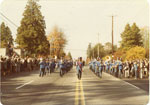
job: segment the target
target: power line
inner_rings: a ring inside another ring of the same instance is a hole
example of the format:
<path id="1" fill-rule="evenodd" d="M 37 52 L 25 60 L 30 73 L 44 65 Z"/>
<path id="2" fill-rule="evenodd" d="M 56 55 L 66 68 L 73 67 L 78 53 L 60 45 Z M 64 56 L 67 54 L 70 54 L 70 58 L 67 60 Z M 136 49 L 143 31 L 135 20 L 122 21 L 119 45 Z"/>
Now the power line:
<path id="1" fill-rule="evenodd" d="M 88 51 L 84 49 L 67 49 L 67 48 L 63 48 L 64 50 L 72 50 L 72 51 L 74 50 L 74 51 Z M 52 46 L 51 49 L 57 49 L 57 48 L 55 48 L 55 47 L 59 47 L 61 49 L 59 45 L 51 45 Z M 54 47 L 54 46 L 56 46 Z"/>
<path id="2" fill-rule="evenodd" d="M 0 11 L 1 16 L 2 16 L 6 19 L 17 28 L 19 27 L 12 21 L 8 18 L 2 13 Z"/>
<path id="3" fill-rule="evenodd" d="M 78 51 L 86 51 L 88 50 L 78 49 L 69 49 L 63 48 L 66 50 Z"/>

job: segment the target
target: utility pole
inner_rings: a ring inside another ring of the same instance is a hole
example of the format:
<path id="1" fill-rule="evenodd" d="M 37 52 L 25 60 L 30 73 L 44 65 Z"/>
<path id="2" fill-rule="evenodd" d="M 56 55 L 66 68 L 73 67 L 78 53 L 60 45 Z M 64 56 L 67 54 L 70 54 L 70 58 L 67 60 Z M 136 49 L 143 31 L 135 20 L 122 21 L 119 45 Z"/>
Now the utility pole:
<path id="1" fill-rule="evenodd" d="M 89 59 L 92 59 L 92 54 L 91 50 L 92 52 L 91 47 L 91 43 L 89 43 L 87 53 L 87 57 L 88 55 Z"/>
<path id="2" fill-rule="evenodd" d="M 99 43 L 99 32 L 98 35 L 98 59 L 99 57 L 99 51 L 100 53 L 99 48 L 100 48 Z"/>
<path id="3" fill-rule="evenodd" d="M 113 54 L 113 50 L 114 52 L 113 45 L 113 20 L 114 16 L 112 16 L 112 56 Z"/>
<path id="4" fill-rule="evenodd" d="M 93 56 L 93 60 L 94 58 L 94 46 L 93 48 L 93 52 L 92 50 Z M 93 45 L 92 42 L 91 44 Z"/>
<path id="5" fill-rule="evenodd" d="M 116 16 L 113 15 L 111 16 L 112 20 L 112 56 L 114 51 L 113 44 L 114 46 L 114 39 L 113 41 L 114 38 L 114 34 L 113 36 L 114 31 L 113 26 L 114 28 L 113 24 L 114 26 L 114 17 Z"/>
<path id="6" fill-rule="evenodd" d="M 50 48 L 50 58 L 51 56 L 51 42 L 49 40 Z"/>
<path id="7" fill-rule="evenodd" d="M 94 55 L 94 48 L 93 51 L 93 60 L 95 58 Z"/>
<path id="8" fill-rule="evenodd" d="M 91 58 L 94 59 L 95 58 L 94 55 L 95 57 L 94 52 L 94 48 L 93 44 L 94 45 L 93 43 L 89 42 L 89 43 L 91 46 Z M 92 45 L 93 46 L 93 50 L 92 47 Z"/>

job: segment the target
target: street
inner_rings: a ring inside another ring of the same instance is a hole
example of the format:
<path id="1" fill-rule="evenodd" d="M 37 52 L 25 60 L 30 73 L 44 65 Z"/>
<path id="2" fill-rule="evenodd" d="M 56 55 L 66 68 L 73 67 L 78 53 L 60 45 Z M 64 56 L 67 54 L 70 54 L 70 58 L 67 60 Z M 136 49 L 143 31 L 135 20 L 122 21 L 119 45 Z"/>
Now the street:
<path id="1" fill-rule="evenodd" d="M 133 80 L 123 80 L 116 78 L 113 76 L 109 74 L 103 72 L 102 78 L 98 78 L 92 71 L 90 71 L 88 67 L 84 67 L 84 70 L 83 75 L 81 80 L 78 80 L 77 77 L 75 67 L 72 67 L 74 68 L 62 77 L 59 76 L 59 71 L 57 70 L 53 73 L 49 75 L 47 75 L 43 77 L 39 77 L 39 71 L 25 72 L 21 72 L 19 75 L 15 74 L 13 76 L 9 76 L 4 78 L 2 78 L 2 100 L 3 105 L 114 105 L 118 104 L 120 105 L 124 104 L 133 105 L 133 104 L 138 105 L 146 105 L 148 102 L 148 87 L 149 85 L 147 80 L 140 80 L 141 84 L 136 82 Z"/>
<path id="2" fill-rule="evenodd" d="M 0 74 L 0 97 L 0 105 L 26 105 L 150 105 L 149 100 L 149 53 L 149 34 L 150 30 L 149 25 L 149 5 L 147 0 L 70 0 L 63 1 L 59 0 L 3 0 L 0 4 Z"/>

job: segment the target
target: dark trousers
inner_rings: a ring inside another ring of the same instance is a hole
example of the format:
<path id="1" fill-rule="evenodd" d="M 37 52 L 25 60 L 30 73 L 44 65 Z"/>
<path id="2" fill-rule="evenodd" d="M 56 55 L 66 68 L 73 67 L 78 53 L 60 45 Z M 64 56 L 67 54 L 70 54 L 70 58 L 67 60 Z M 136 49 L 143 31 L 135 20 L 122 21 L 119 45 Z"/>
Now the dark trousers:
<path id="1" fill-rule="evenodd" d="M 82 71 L 80 69 L 78 73 L 78 78 L 81 79 L 82 75 Z"/>

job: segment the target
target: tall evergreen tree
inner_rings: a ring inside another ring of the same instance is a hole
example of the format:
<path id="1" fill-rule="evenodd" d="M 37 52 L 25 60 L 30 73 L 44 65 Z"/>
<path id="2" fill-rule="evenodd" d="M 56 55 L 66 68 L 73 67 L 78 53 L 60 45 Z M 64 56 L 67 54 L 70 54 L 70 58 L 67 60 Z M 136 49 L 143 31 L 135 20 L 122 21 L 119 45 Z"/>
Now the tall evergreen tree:
<path id="1" fill-rule="evenodd" d="M 43 17 L 40 11 L 41 6 L 38 5 L 37 1 L 33 0 L 28 0 L 27 4 L 25 8 L 25 10 L 23 14 L 23 19 L 21 21 L 21 25 L 18 29 L 17 32 L 17 36 L 16 41 L 19 45 L 19 47 L 25 49 L 28 53 L 28 55 L 33 55 L 31 54 L 40 55 L 48 55 L 49 53 L 49 43 L 46 37 L 45 32 L 46 24 L 45 26 L 44 15 Z"/>
<path id="2" fill-rule="evenodd" d="M 121 37 L 122 39 L 121 44 L 121 48 L 125 50 L 127 50 L 133 47 L 138 46 L 142 46 L 143 42 L 142 44 L 142 37 L 140 33 L 139 34 L 140 31 L 138 27 L 137 27 L 135 23 L 134 22 L 131 28 L 129 24 L 128 23 L 125 27 L 125 28 L 124 32 L 121 33 Z"/>
<path id="3" fill-rule="evenodd" d="M 121 48 L 126 49 L 130 48 L 133 42 L 132 33 L 131 28 L 129 24 L 128 23 L 125 27 L 125 29 L 123 33 L 121 35 L 122 40 L 121 43 Z"/>
<path id="4" fill-rule="evenodd" d="M 133 39 L 134 39 L 133 46 L 143 46 L 143 42 L 142 39 L 143 41 L 142 36 L 140 33 L 140 29 L 137 27 L 136 23 L 133 23 L 132 27 L 131 27 Z"/>
<path id="5" fill-rule="evenodd" d="M 1 46 L 2 48 L 6 48 L 11 45 L 13 45 L 13 40 L 12 33 L 9 27 L 5 25 L 5 24 L 3 21 L 0 27 L 1 32 L 0 30 L 1 40 Z"/>

